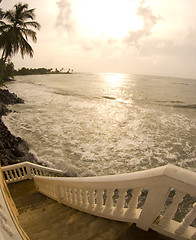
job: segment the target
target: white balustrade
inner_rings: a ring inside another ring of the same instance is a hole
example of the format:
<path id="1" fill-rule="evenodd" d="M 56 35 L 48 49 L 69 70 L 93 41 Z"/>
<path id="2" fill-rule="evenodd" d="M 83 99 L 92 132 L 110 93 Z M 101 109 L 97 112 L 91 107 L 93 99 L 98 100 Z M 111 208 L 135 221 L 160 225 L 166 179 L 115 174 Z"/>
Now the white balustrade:
<path id="1" fill-rule="evenodd" d="M 96 191 L 97 195 L 96 202 L 96 206 L 95 210 L 98 212 L 101 212 L 103 209 L 103 194 L 104 190 L 102 189 L 97 189 L 97 193 Z"/>
<path id="2" fill-rule="evenodd" d="M 193 208 L 185 217 L 182 222 L 176 230 L 175 233 L 179 234 L 179 235 L 183 233 L 187 228 L 194 220 L 196 217 L 196 203 L 194 203 Z"/>
<path id="3" fill-rule="evenodd" d="M 127 190 L 123 189 L 121 189 L 118 194 L 119 196 L 117 202 L 116 207 L 113 213 L 115 215 L 119 215 L 121 216 L 124 212 L 125 201 L 125 197 L 127 194 Z"/>
<path id="4" fill-rule="evenodd" d="M 0 239 L 3 240 L 21 240 L 25 239 L 27 240 L 29 238 L 24 238 L 24 234 L 20 231 L 20 226 L 19 226 L 17 221 L 16 220 L 15 212 L 12 207 L 14 207 L 13 206 L 10 201 L 10 197 L 8 194 L 7 188 L 4 182 L 1 171 L 0 174 Z"/>
<path id="5" fill-rule="evenodd" d="M 2 168 L 7 184 L 8 183 L 16 182 L 28 179 L 32 179 L 35 175 L 40 176 L 63 176 L 63 172 L 59 170 L 54 169 L 31 163 L 27 162 L 22 162 L 22 163 L 10 165 L 3 167 Z"/>
<path id="6" fill-rule="evenodd" d="M 107 189 L 106 192 L 107 190 L 106 196 L 107 196 L 104 210 L 102 211 L 106 214 L 111 214 L 111 213 L 113 209 L 113 198 L 112 198 L 114 193 L 114 189 Z"/>
<path id="7" fill-rule="evenodd" d="M 95 193 L 94 189 L 90 189 L 88 190 L 89 198 L 89 202 L 88 209 L 93 209 L 95 206 Z"/>
<path id="8" fill-rule="evenodd" d="M 62 202 L 69 206 L 88 213 L 98 216 L 115 220 L 136 223 L 137 226 L 145 230 L 151 228 L 167 236 L 182 240 L 187 239 L 195 239 L 195 227 L 191 227 L 189 226 L 195 212 L 195 205 L 191 213 L 185 217 L 184 222 L 180 223 L 172 220 L 177 210 L 179 204 L 183 199 L 184 195 L 189 194 L 196 197 L 196 173 L 170 165 L 166 166 L 141 172 L 111 176 L 74 178 L 61 178 L 42 177 L 36 176 L 34 177 L 35 183 L 39 191 L 46 195 L 50 194 L 39 186 L 44 183 L 45 184 L 54 185 L 59 184 L 63 187 L 69 189 Z M 162 210 L 163 210 L 172 187 L 175 191 L 175 195 L 173 201 L 163 214 L 161 217 Z M 143 189 L 147 189 L 142 208 L 138 206 L 139 198 Z M 127 204 L 127 198 L 130 193 L 129 193 L 132 188 L 131 198 Z"/>
<path id="9" fill-rule="evenodd" d="M 81 194 L 81 189 L 78 188 L 77 191 L 77 202 L 78 206 L 81 206 L 82 202 L 81 204 L 82 199 Z"/>
<path id="10" fill-rule="evenodd" d="M 179 222 L 173 219 L 181 201 L 186 194 L 196 198 L 196 173 L 171 165 L 156 168 L 140 172 L 110 176 L 92 177 L 79 177 L 75 178 L 69 177 L 46 177 L 46 175 L 53 176 L 64 174 L 61 171 L 39 166 L 25 162 L 25 163 L 3 167 L 4 174 L 8 183 L 28 179 L 34 178 L 35 183 L 38 191 L 64 204 L 77 209 L 97 216 L 120 221 L 136 223 L 139 228 L 146 230 L 150 228 L 167 236 L 179 240 L 196 240 L 196 228 L 190 225 L 194 220 L 196 213 L 196 202 L 183 221 Z M 171 190 L 174 189 L 175 195 L 171 204 L 167 208 L 165 206 Z M 142 206 L 138 205 L 139 200 L 143 201 Z M 143 198 L 143 189 L 147 189 L 144 193 L 146 194 Z M 166 212 L 162 210 L 166 208 Z"/>
<path id="11" fill-rule="evenodd" d="M 125 216 L 128 217 L 135 214 L 138 203 L 138 199 L 141 192 L 142 188 L 137 188 L 133 190 L 132 193 L 132 197 L 129 202 L 128 207 L 128 208 L 125 213 Z"/>
<path id="12" fill-rule="evenodd" d="M 86 189 L 82 189 L 82 197 L 83 207 L 86 209 L 88 205 L 88 198 Z"/>
<path id="13" fill-rule="evenodd" d="M 173 217 L 177 210 L 179 203 L 182 201 L 185 194 L 181 192 L 177 191 L 174 197 L 173 201 L 168 208 L 165 213 L 163 217 L 160 222 L 160 224 L 162 227 L 166 227 L 169 223 L 170 221 Z"/>

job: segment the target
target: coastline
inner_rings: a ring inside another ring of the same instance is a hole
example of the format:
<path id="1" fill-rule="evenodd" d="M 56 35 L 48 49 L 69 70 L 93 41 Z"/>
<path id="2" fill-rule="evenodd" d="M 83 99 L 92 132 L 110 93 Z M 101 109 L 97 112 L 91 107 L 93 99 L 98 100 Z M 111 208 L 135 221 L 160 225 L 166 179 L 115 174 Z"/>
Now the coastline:
<path id="1" fill-rule="evenodd" d="M 24 140 L 19 137 L 14 136 L 8 129 L 4 123 L 3 124 L 2 117 L 4 115 L 9 114 L 10 110 L 6 107 L 9 105 L 12 104 L 23 104 L 24 102 L 21 98 L 17 97 L 17 95 L 13 93 L 10 93 L 9 90 L 0 88 L 0 161 L 2 166 L 4 166 L 21 162 L 27 161 L 39 164 L 37 160 L 32 153 L 30 153 L 28 145 Z"/>

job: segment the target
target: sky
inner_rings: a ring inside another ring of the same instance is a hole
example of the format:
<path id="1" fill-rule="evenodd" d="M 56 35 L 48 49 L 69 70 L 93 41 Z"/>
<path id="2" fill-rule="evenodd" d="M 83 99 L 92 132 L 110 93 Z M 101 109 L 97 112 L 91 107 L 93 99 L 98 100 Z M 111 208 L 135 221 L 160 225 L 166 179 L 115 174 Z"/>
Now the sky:
<path id="1" fill-rule="evenodd" d="M 40 67 L 64 69 L 72 69 L 76 72 L 90 72 L 99 73 L 108 72 L 140 74 L 155 75 L 189 78 L 196 79 L 196 13 L 195 15 L 196 4 L 196 0 L 40 0 L 20 0 L 20 2 L 29 4 L 29 8 L 35 8 L 36 19 L 41 25 L 41 30 L 37 32 L 37 43 L 30 42 L 34 50 L 34 57 L 25 56 L 24 60 L 19 53 L 12 60 L 16 69 L 23 67 L 36 68 Z M 0 7 L 4 10 L 11 9 L 19 0 L 1 0 Z"/>

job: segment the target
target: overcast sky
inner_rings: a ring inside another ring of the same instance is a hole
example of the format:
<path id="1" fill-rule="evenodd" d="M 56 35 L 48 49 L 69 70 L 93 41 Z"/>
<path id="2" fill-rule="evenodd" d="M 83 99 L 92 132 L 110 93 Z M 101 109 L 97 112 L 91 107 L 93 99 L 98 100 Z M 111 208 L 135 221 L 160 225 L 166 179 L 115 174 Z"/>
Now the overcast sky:
<path id="1" fill-rule="evenodd" d="M 70 68 L 77 72 L 113 72 L 173 76 L 193 78 L 196 79 L 196 0 L 86 0 L 21 0 L 20 2 L 28 3 L 30 8 L 36 8 L 36 19 L 41 25 L 41 29 L 37 34 L 38 40 L 36 44 L 31 43 L 34 50 L 34 58 L 27 57 L 23 60 L 19 54 L 12 59 L 16 68 L 27 67 Z M 14 4 L 19 2 L 18 0 L 2 0 L 0 5 L 4 10 L 12 8 Z"/>

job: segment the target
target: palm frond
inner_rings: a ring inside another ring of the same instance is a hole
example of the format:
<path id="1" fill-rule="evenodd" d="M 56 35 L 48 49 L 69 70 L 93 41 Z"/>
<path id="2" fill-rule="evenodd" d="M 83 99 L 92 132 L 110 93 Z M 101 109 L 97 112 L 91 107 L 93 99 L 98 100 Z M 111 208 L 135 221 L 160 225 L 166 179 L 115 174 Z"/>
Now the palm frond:
<path id="1" fill-rule="evenodd" d="M 26 40 L 28 40 L 28 37 L 32 37 L 31 38 L 35 43 L 37 41 L 36 32 L 32 30 L 24 28 L 20 30 L 22 31 L 21 32 L 25 35 Z"/>
<path id="2" fill-rule="evenodd" d="M 29 9 L 31 10 L 27 10 L 23 12 L 23 17 L 22 15 L 23 19 L 23 20 L 30 19 L 32 19 L 33 20 L 35 16 L 35 12 L 34 14 L 35 9 Z"/>
<path id="3" fill-rule="evenodd" d="M 13 23 L 15 19 L 15 14 L 13 10 L 10 10 L 6 11 L 3 17 L 5 19 L 9 21 L 7 22 Z"/>
<path id="4" fill-rule="evenodd" d="M 40 30 L 40 24 L 33 20 L 35 16 L 34 11 L 36 10 L 34 9 L 28 9 L 28 4 L 24 4 L 20 3 L 14 6 L 15 9 L 13 10 L 6 11 L 5 13 L 0 11 L 0 49 L 4 50 L 3 51 L 2 54 L 2 58 L 4 61 L 8 58 L 13 56 L 20 51 L 20 52 L 23 58 L 25 54 L 30 55 L 28 56 L 33 57 L 33 50 L 29 43 L 28 42 L 28 38 L 31 38 L 35 43 L 37 39 L 36 34 L 36 32 L 32 30 L 32 28 Z M 6 20 L 5 22 L 2 20 Z"/>
<path id="5" fill-rule="evenodd" d="M 19 46 L 20 44 L 20 51 L 23 58 L 24 58 L 25 53 L 26 54 L 30 56 L 32 58 L 33 57 L 33 53 L 34 53 L 32 48 L 28 42 L 23 38 L 22 37 Z"/>
<path id="6" fill-rule="evenodd" d="M 24 27 L 28 28 L 29 27 L 34 27 L 36 29 L 40 30 L 41 26 L 38 22 L 32 21 L 30 22 L 26 22 L 24 23 Z"/>

